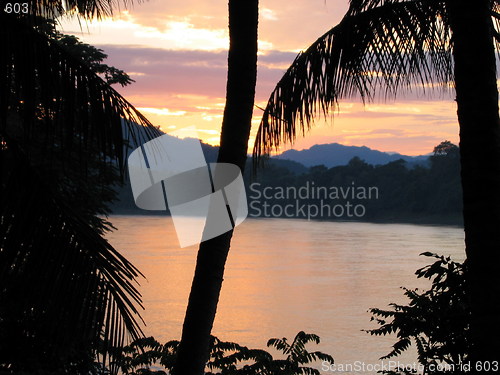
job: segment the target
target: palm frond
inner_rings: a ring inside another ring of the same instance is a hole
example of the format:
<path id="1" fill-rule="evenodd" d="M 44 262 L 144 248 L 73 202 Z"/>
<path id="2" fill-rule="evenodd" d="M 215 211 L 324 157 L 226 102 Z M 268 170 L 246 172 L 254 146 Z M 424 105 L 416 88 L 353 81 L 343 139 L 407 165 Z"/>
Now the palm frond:
<path id="1" fill-rule="evenodd" d="M 73 355 L 80 359 L 79 350 L 97 349 L 101 340 L 105 343 L 104 353 L 115 347 L 123 345 L 128 339 L 138 339 L 142 334 L 138 321 L 138 309 L 141 305 L 140 294 L 134 284 L 140 272 L 121 255 L 86 221 L 82 219 L 78 209 L 60 195 L 30 163 L 24 152 L 15 143 L 6 142 L 7 147 L 0 152 L 2 171 L 2 193 L 0 201 L 0 284 L 2 288 L 0 292 L 0 333 L 2 345 L 0 365 L 10 363 L 12 368 L 21 363 L 24 367 L 29 357 L 38 366 L 49 363 L 55 366 L 71 363 Z"/>
<path id="2" fill-rule="evenodd" d="M 314 116 L 328 113 L 337 105 L 339 100 L 359 95 L 363 102 L 372 99 L 379 93 L 391 98 L 404 89 L 410 90 L 416 83 L 424 88 L 428 85 L 441 84 L 444 88 L 453 77 L 451 38 L 444 2 L 431 0 L 393 1 L 352 1 L 350 10 L 340 23 L 322 36 L 305 51 L 299 54 L 273 91 L 266 106 L 258 132 L 253 152 L 254 161 L 285 143 L 293 142 L 298 133 L 304 134 L 314 122 Z"/>
<path id="3" fill-rule="evenodd" d="M 499 57 L 500 55 L 500 1 L 496 0 L 494 0 L 493 2 L 492 0 L 492 5 L 491 12 L 493 24 L 494 27 L 493 34 L 498 55 Z"/>
<path id="4" fill-rule="evenodd" d="M 2 26 L 0 41 L 3 51 L 0 57 L 0 135 L 5 134 L 12 138 L 22 139 L 22 143 L 36 143 L 44 150 L 36 157 L 50 159 L 53 155 L 54 144 L 61 150 L 79 150 L 83 172 L 91 148 L 97 148 L 103 158 L 114 158 L 120 166 L 120 170 L 124 171 L 124 146 L 129 141 L 138 145 L 161 134 L 148 120 L 86 64 L 73 56 L 55 40 L 51 39 L 23 20 L 4 13 L 0 13 L 0 22 Z M 123 131 L 124 123 L 127 131 Z"/>
<path id="5" fill-rule="evenodd" d="M 134 3 L 130 0 L 38 0 L 26 2 L 28 9 L 27 13 L 21 12 L 25 17 L 34 17 L 41 16 L 41 17 L 53 19 L 63 14 L 75 15 L 84 19 L 93 19 L 91 18 L 101 19 L 105 17 L 112 17 L 116 10 L 120 10 L 121 7 L 128 8 Z M 1 9 L 3 10 L 8 3 L 14 3 L 8 0 L 0 0 Z"/>
<path id="6" fill-rule="evenodd" d="M 62 370 L 59 366 L 65 366 L 68 373 L 78 373 L 66 367 L 88 355 L 88 360 L 93 362 L 99 343 L 103 342 L 104 364 L 111 349 L 141 336 L 138 311 L 141 301 L 135 280 L 141 274 L 101 236 L 105 227 L 88 209 L 72 200 L 79 193 L 67 188 L 82 185 L 95 168 L 116 162 L 124 170 L 124 150 L 128 143 L 140 144 L 162 133 L 85 63 L 26 19 L 0 12 L 0 41 L 4 50 L 0 56 L 0 162 L 2 177 L 0 181 L 0 334 L 3 345 L 0 351 L 0 365 L 29 367 L 31 359 L 36 370 L 43 364 L 50 367 L 46 371 Z"/>

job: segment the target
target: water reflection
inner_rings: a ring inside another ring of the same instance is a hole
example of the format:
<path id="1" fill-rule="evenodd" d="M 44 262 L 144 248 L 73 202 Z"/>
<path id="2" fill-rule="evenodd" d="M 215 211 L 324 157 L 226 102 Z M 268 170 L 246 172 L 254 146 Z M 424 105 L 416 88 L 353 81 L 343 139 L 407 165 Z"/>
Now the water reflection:
<path id="1" fill-rule="evenodd" d="M 347 363 L 359 360 L 375 364 L 379 357 L 388 353 L 394 338 L 374 338 L 360 330 L 373 327 L 367 309 L 371 307 L 384 307 L 391 302 L 406 302 L 399 286 L 426 287 L 427 283 L 414 277 L 414 271 L 430 262 L 417 254 L 426 250 L 452 256 L 456 260 L 464 260 L 462 228 L 390 224 L 315 222 L 279 219 L 249 219 L 236 230 L 226 269 L 225 277 L 213 333 L 222 339 L 253 347 L 264 347 L 269 337 L 294 337 L 299 330 L 319 334 L 323 342 L 316 349 L 332 354 L 337 363 Z M 171 218 L 155 216 L 115 216 L 110 219 L 119 230 L 108 236 L 112 244 L 137 266 L 147 277 L 140 287 L 146 309 L 143 315 L 147 324 L 146 333 L 162 341 L 179 338 L 196 259 L 196 247 L 179 249 Z M 411 354 L 403 359 L 411 363 L 415 360 Z"/>

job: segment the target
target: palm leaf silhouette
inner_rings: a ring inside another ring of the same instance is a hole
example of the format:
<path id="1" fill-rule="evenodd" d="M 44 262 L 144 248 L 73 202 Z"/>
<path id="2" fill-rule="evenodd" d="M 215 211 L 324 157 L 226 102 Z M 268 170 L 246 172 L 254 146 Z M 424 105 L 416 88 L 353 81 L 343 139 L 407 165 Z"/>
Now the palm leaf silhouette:
<path id="1" fill-rule="evenodd" d="M 444 1 L 352 1 L 349 10 L 341 22 L 315 41 L 306 51 L 300 53 L 276 86 L 269 99 L 258 131 L 253 154 L 258 158 L 284 143 L 293 142 L 298 133 L 304 134 L 314 122 L 314 116 L 328 113 L 337 105 L 339 100 L 359 95 L 363 101 L 372 100 L 378 93 L 390 98 L 401 90 L 409 90 L 415 83 L 424 86 L 435 84 L 446 85 L 453 79 L 452 48 L 451 36 Z"/>
<path id="2" fill-rule="evenodd" d="M 489 301 L 495 299 L 499 291 L 491 285 L 499 285 L 498 275 L 492 266 L 500 242 L 497 231 L 500 221 L 500 205 L 492 198 L 500 188 L 498 176 L 500 155 L 498 96 L 496 77 L 498 50 L 500 39 L 500 5 L 498 0 L 479 0 L 473 3 L 463 0 L 351 0 L 348 12 L 339 24 L 321 37 L 296 58 L 274 90 L 264 110 L 253 152 L 255 163 L 272 150 L 287 142 L 293 142 L 298 134 L 304 134 L 314 124 L 314 115 L 331 113 L 341 99 L 359 95 L 363 101 L 370 100 L 376 95 L 392 96 L 402 91 L 417 88 L 427 91 L 427 87 L 440 86 L 444 88 L 453 86 L 456 97 L 459 129 L 464 226 L 466 241 L 465 252 L 471 261 L 469 294 L 475 323 L 471 327 L 475 341 L 471 348 L 473 361 L 482 362 L 496 360 L 499 354 L 493 350 L 492 337 L 498 336 L 497 316 L 489 312 Z"/>
<path id="3" fill-rule="evenodd" d="M 81 150 L 76 155 L 84 161 L 91 147 L 98 146 L 98 151 L 107 156 L 115 158 L 123 169 L 124 132 L 128 141 L 138 144 L 161 134 L 158 130 L 138 111 L 90 68 L 57 42 L 47 37 L 39 28 L 39 23 L 34 23 L 2 13 L 0 20 L 4 26 L 0 38 L 5 51 L 0 57 L 0 128 L 3 134 L 13 137 L 13 132 L 22 133 L 23 142 L 44 139 L 47 152 L 40 157 L 50 157 L 51 146 L 55 143 L 63 150 Z M 18 116 L 9 123 L 15 122 L 9 130 L 8 116 Z M 128 131 L 123 132 L 123 123 Z M 144 125 L 139 127 L 134 124 Z"/>
<path id="4" fill-rule="evenodd" d="M 342 21 L 319 38 L 303 52 L 298 55 L 274 89 L 265 108 L 256 138 L 253 154 L 256 163 L 264 155 L 286 143 L 292 143 L 298 134 L 304 135 L 314 123 L 314 116 L 321 114 L 325 115 L 337 106 L 339 100 L 359 96 L 363 102 L 372 100 L 378 93 L 392 99 L 400 91 L 410 90 L 419 84 L 425 92 L 426 87 L 438 86 L 446 90 L 454 79 L 452 53 L 453 43 L 445 0 L 351 0 L 349 9 Z M 500 2 L 495 0 L 491 4 L 491 14 L 495 28 L 494 35 L 497 49 L 500 45 Z"/>
<path id="5" fill-rule="evenodd" d="M 0 57 L 0 164 L 2 172 L 0 210 L 0 333 L 2 344 L 0 364 L 14 370 L 28 369 L 77 372 L 80 365 L 88 367 L 97 351 L 102 352 L 104 364 L 111 348 L 123 345 L 127 340 L 139 338 L 142 334 L 139 324 L 138 308 L 142 304 L 135 279 L 141 274 L 101 236 L 110 226 L 80 205 L 75 205 L 75 193 L 67 188 L 86 184 L 99 167 L 107 170 L 116 164 L 123 173 L 125 149 L 131 143 L 137 145 L 160 134 L 152 124 L 81 59 L 44 32 L 44 22 L 36 16 L 55 14 L 63 10 L 62 1 L 36 1 L 30 3 L 32 12 L 27 16 L 0 13 L 2 53 Z M 68 1 L 68 6 L 84 17 L 109 15 L 116 1 Z"/>

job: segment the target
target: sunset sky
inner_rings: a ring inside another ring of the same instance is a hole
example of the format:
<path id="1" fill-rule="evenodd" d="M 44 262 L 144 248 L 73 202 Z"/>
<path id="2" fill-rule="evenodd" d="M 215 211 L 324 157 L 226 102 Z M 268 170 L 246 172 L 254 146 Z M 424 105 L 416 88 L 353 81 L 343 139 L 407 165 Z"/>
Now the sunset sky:
<path id="1" fill-rule="evenodd" d="M 150 0 L 142 3 L 136 3 L 130 9 L 117 11 L 114 18 L 80 25 L 76 19 L 62 19 L 60 31 L 76 35 L 84 41 L 104 50 L 109 56 L 107 63 L 126 71 L 136 82 L 128 87 L 117 87 L 118 91 L 137 107 L 156 125 L 169 132 L 190 126 L 196 127 L 200 138 L 211 144 L 218 144 L 225 97 L 228 37 L 227 1 L 174 1 Z M 335 142 L 347 145 L 366 146 L 383 151 L 415 155 L 428 153 L 444 139 L 458 143 L 458 129 L 455 104 L 451 93 L 446 94 L 436 91 L 431 98 L 418 98 L 416 94 L 405 95 L 394 102 L 378 102 L 364 106 L 357 99 L 340 102 L 340 113 L 331 121 L 319 120 L 315 128 L 304 138 L 299 138 L 292 147 L 296 149 L 308 148 L 314 144 Z M 260 0 L 260 9 L 258 78 L 256 104 L 263 107 L 274 86 L 298 52 L 340 21 L 347 8 L 347 0 L 334 1 L 330 0 Z M 260 120 L 261 110 L 254 111 L 251 146 Z"/>

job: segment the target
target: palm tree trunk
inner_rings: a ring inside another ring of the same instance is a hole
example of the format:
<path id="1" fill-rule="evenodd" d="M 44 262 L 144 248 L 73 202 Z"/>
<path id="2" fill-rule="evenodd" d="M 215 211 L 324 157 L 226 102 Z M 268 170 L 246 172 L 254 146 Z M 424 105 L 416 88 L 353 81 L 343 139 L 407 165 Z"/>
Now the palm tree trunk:
<path id="1" fill-rule="evenodd" d="M 455 77 L 460 132 L 461 172 L 463 191 L 464 210 L 463 210 L 469 286 L 472 310 L 471 335 L 473 348 L 471 354 L 472 365 L 479 361 L 500 361 L 500 351 L 498 347 L 498 337 L 500 337 L 500 273 L 498 269 L 500 262 L 500 127 L 495 56 L 489 0 L 477 0 L 473 2 L 466 0 L 452 0 L 448 2 L 454 45 Z M 472 371 L 481 370 L 480 366 Z"/>
<path id="2" fill-rule="evenodd" d="M 230 45 L 228 59 L 228 75 L 226 95 L 226 103 L 222 127 L 218 162 L 231 163 L 236 165 L 243 171 L 245 166 L 254 102 L 257 68 L 257 37 L 258 15 L 258 0 L 229 0 L 229 19 Z M 183 327 L 182 336 L 174 369 L 176 375 L 202 375 L 209 356 L 209 342 L 223 279 L 224 270 L 233 231 L 201 243 L 198 253 L 196 268 Z"/>

